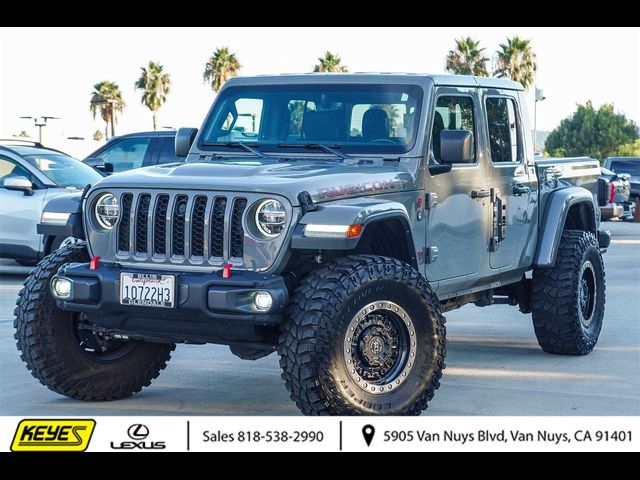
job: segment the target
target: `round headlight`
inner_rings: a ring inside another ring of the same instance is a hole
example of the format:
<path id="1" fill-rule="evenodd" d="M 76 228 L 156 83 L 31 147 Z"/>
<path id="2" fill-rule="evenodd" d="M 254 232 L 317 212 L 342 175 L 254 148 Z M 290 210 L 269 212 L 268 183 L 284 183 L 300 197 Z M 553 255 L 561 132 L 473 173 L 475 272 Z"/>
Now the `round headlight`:
<path id="1" fill-rule="evenodd" d="M 111 229 L 116 225 L 120 212 L 118 201 L 116 197 L 110 193 L 106 193 L 99 197 L 95 203 L 95 207 L 94 211 L 96 220 L 99 226 L 107 230 Z"/>
<path id="2" fill-rule="evenodd" d="M 286 211 L 283 204 L 276 200 L 266 200 L 260 204 L 256 210 L 256 215 L 255 217 L 256 225 L 261 234 L 270 238 L 274 238 L 280 235 L 284 230 L 286 226 L 287 216 Z"/>

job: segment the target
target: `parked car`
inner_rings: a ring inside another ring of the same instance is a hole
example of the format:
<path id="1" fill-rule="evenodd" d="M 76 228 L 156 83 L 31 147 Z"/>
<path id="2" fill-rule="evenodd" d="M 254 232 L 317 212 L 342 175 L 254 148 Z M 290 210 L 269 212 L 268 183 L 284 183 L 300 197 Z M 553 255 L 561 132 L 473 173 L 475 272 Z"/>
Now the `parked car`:
<path id="1" fill-rule="evenodd" d="M 631 191 L 630 197 L 631 202 L 635 203 L 636 199 L 640 199 L 640 157 L 613 157 L 605 159 L 604 167 L 618 174 L 626 174 L 630 175 Z"/>
<path id="2" fill-rule="evenodd" d="M 89 190 L 82 205 L 52 199 L 56 211 L 66 211 L 84 226 L 85 240 L 41 262 L 19 294 L 15 338 L 31 373 L 53 391 L 79 400 L 104 401 L 129 397 L 151 383 L 165 367 L 176 344 L 226 344 L 236 356 L 250 361 L 277 352 L 290 396 L 305 415 L 414 415 L 424 410 L 440 385 L 447 346 L 444 312 L 465 306 L 511 305 L 531 315 L 541 349 L 558 355 L 587 355 L 596 347 L 603 323 L 605 304 L 604 253 L 610 243 L 610 233 L 599 229 L 596 200 L 600 163 L 592 158 L 534 160 L 523 86 L 509 80 L 479 77 L 357 74 L 236 78 L 225 83 L 200 131 L 182 128 L 176 136 L 176 151 L 189 159 L 170 168 L 153 167 L 111 176 Z M 42 227 L 66 233 L 71 225 Z M 237 140 L 239 135 L 257 140 L 251 144 Z"/>
<path id="3" fill-rule="evenodd" d="M 38 143 L 13 140 L 0 141 L 0 257 L 16 259 L 20 263 L 27 265 L 33 264 L 68 240 L 67 237 L 58 237 L 39 235 L 37 229 L 45 203 L 57 196 L 79 191 L 103 178 L 98 172 L 79 161 L 59 151 L 44 147 Z M 51 221 L 64 222 L 64 214 L 50 213 Z"/>
<path id="4" fill-rule="evenodd" d="M 630 201 L 631 185 L 629 180 L 631 175 L 625 174 L 618 174 L 605 168 L 601 168 L 601 175 L 598 181 L 598 201 L 602 220 L 606 220 L 618 218 L 625 219 L 631 219 L 633 215 L 634 206 Z"/>
<path id="5" fill-rule="evenodd" d="M 83 160 L 86 164 L 93 167 L 99 171 L 108 175 L 138 168 L 184 161 L 184 158 L 178 158 L 175 154 L 175 138 L 176 132 L 171 130 L 166 131 L 144 132 L 129 134 L 112 138 L 103 146 Z"/>

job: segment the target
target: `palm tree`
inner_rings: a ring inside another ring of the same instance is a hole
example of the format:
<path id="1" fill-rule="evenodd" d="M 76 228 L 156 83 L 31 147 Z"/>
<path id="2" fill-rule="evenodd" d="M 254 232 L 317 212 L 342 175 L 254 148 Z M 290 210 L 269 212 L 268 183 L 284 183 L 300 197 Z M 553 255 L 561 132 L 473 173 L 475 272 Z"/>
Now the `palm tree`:
<path id="1" fill-rule="evenodd" d="M 450 50 L 446 58 L 446 70 L 451 73 L 461 75 L 488 76 L 487 63 L 489 59 L 483 55 L 485 49 L 480 47 L 480 42 L 475 40 L 470 37 L 455 39 L 456 45 L 455 49 Z"/>
<path id="2" fill-rule="evenodd" d="M 141 67 L 142 72 L 140 77 L 135 84 L 135 88 L 142 91 L 141 99 L 141 103 L 152 111 L 153 123 L 153 129 L 157 130 L 157 112 L 162 105 L 166 102 L 167 96 L 170 92 L 170 88 L 171 82 L 169 74 L 163 72 L 163 65 L 150 61 L 147 67 Z"/>
<path id="3" fill-rule="evenodd" d="M 203 76 L 204 82 L 210 82 L 212 88 L 215 93 L 219 91 L 227 80 L 238 75 L 239 71 L 242 67 L 235 53 L 230 53 L 228 46 L 217 49 L 209 59 L 206 64 Z"/>
<path id="4" fill-rule="evenodd" d="M 348 67 L 341 64 L 341 59 L 338 55 L 331 52 L 327 51 L 323 57 L 318 58 L 319 63 L 314 66 L 314 72 L 334 73 L 335 72 L 340 73 L 344 73 L 348 72 Z"/>
<path id="5" fill-rule="evenodd" d="M 109 126 L 111 123 L 111 128 L 112 136 L 114 133 L 114 123 L 117 123 L 116 114 L 122 112 L 125 106 L 120 88 L 115 82 L 103 81 L 93 85 L 93 91 L 91 95 L 90 106 L 90 111 L 95 119 L 99 111 L 101 117 L 105 122 L 105 139 L 109 138 Z"/>
<path id="6" fill-rule="evenodd" d="M 507 44 L 500 44 L 500 49 L 497 53 L 496 66 L 494 73 L 497 77 L 508 78 L 522 84 L 527 90 L 533 83 L 537 67 L 536 60 L 536 56 L 531 47 L 530 40 L 525 40 L 516 36 L 511 38 L 507 38 Z"/>

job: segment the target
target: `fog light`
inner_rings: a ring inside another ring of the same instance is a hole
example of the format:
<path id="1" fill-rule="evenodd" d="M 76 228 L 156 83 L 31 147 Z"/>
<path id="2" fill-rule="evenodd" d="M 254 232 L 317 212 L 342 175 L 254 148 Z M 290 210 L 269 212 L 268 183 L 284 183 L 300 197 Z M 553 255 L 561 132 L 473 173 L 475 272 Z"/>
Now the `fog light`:
<path id="1" fill-rule="evenodd" d="M 71 296 L 71 281 L 67 279 L 63 278 L 57 278 L 53 280 L 52 288 L 54 294 L 57 298 L 64 299 L 69 299 Z"/>
<path id="2" fill-rule="evenodd" d="M 256 293 L 254 299 L 254 303 L 257 309 L 265 311 L 270 310 L 273 304 L 273 300 L 272 296 L 269 292 L 264 291 Z"/>

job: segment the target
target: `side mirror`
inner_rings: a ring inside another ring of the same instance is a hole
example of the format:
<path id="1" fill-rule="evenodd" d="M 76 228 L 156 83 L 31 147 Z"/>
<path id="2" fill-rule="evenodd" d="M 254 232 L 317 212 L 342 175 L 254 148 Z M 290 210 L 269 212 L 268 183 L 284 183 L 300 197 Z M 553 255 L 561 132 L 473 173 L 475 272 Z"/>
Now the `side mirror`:
<path id="1" fill-rule="evenodd" d="M 175 152 L 177 157 L 186 157 L 188 154 L 198 132 L 198 129 L 190 128 L 180 128 L 177 132 L 175 139 Z"/>
<path id="2" fill-rule="evenodd" d="M 6 178 L 3 182 L 3 187 L 8 190 L 17 191 L 23 191 L 24 195 L 29 196 L 33 195 L 33 184 L 30 180 L 25 177 L 21 176 Z"/>
<path id="3" fill-rule="evenodd" d="M 440 135 L 441 140 L 440 161 L 444 164 L 472 164 L 474 161 L 474 142 L 472 133 L 466 130 L 443 130 Z"/>
<path id="4" fill-rule="evenodd" d="M 105 163 L 103 159 L 99 158 L 87 158 L 84 163 L 92 167 L 100 173 L 109 174 L 113 173 L 114 168 L 112 163 Z"/>

